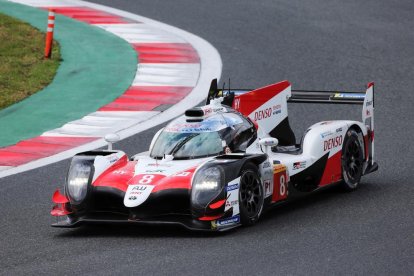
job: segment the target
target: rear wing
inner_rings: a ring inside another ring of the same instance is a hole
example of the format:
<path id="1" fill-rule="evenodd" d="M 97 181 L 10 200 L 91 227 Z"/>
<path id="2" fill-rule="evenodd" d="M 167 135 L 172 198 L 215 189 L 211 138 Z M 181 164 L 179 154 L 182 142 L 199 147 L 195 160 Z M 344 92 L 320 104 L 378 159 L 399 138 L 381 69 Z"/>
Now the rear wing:
<path id="1" fill-rule="evenodd" d="M 374 82 L 369 83 L 366 91 L 332 91 L 310 90 L 291 90 L 291 97 L 286 102 L 293 103 L 317 103 L 340 104 L 348 104 L 363 105 L 365 101 L 367 97 L 369 102 L 372 102 L 372 106 L 374 106 L 374 96 L 373 92 L 374 88 Z M 224 101 L 228 103 L 234 98 L 234 95 L 239 95 L 247 93 L 256 89 L 217 89 L 217 81 L 215 78 L 212 82 L 206 104 L 209 104 L 210 100 L 216 98 L 220 97 L 224 97 Z M 373 91 L 369 91 L 371 87 Z M 231 104 L 227 104 L 227 105 L 231 106 Z"/>

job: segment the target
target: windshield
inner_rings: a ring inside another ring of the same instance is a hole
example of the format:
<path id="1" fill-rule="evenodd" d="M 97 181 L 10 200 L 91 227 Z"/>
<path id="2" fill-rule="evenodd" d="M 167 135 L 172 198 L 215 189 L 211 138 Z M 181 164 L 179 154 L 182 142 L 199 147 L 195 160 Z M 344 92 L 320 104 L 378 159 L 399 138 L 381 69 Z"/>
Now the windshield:
<path id="1" fill-rule="evenodd" d="M 171 132 L 163 131 L 157 139 L 151 152 L 151 157 L 156 158 L 161 158 L 165 155 L 173 155 L 175 159 L 185 159 L 198 158 L 218 155 L 223 152 L 222 140 L 217 132 Z"/>

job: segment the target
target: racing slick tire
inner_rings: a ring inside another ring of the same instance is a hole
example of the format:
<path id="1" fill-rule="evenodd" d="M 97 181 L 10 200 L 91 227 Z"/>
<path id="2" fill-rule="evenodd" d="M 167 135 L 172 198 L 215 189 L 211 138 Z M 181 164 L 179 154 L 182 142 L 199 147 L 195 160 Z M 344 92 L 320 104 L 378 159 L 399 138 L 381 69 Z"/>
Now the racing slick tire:
<path id="1" fill-rule="evenodd" d="M 342 152 L 341 162 L 342 170 L 342 176 L 343 180 L 341 184 L 342 188 L 346 191 L 350 191 L 354 190 L 358 187 L 360 180 L 362 176 L 363 164 L 363 149 L 358 138 L 358 134 L 355 130 L 351 129 L 346 133 L 343 145 Z"/>
<path id="2" fill-rule="evenodd" d="M 262 184 L 260 178 L 258 174 L 258 167 L 251 163 L 248 163 L 243 166 L 242 171 L 240 175 L 240 184 L 239 193 L 240 219 L 242 225 L 251 225 L 255 224 L 258 220 L 263 209 L 264 197 L 264 193 Z"/>

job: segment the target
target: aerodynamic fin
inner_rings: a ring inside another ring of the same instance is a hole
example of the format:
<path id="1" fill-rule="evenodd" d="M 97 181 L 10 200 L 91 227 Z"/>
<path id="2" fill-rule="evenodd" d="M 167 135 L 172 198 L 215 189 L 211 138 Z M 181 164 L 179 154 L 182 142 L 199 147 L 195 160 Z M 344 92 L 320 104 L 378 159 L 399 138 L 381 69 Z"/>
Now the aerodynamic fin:
<path id="1" fill-rule="evenodd" d="M 374 161 L 374 84 L 375 83 L 371 82 L 367 85 L 367 89 L 365 94 L 365 98 L 363 103 L 362 116 L 362 121 L 369 130 L 369 137 L 371 140 L 371 152 L 370 150 L 371 155 L 370 158 L 373 165 Z"/>

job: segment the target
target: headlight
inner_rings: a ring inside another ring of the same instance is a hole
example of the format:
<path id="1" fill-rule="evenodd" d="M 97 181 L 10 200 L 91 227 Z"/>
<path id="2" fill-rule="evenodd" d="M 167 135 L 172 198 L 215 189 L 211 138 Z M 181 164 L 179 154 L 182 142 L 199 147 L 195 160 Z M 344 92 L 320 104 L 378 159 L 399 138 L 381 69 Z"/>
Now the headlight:
<path id="1" fill-rule="evenodd" d="M 206 190 L 213 190 L 218 188 L 221 181 L 222 175 L 221 170 L 217 167 L 211 167 L 206 169 L 198 171 L 196 177 L 195 175 L 194 181 L 195 189 Z"/>
<path id="2" fill-rule="evenodd" d="M 78 162 L 72 164 L 70 168 L 67 180 L 67 189 L 68 195 L 72 203 L 78 204 L 84 200 L 87 194 L 89 180 L 91 175 L 92 167 L 89 162 L 82 161 Z"/>
<path id="3" fill-rule="evenodd" d="M 205 207 L 221 192 L 224 181 L 224 172 L 222 168 L 218 166 L 203 168 L 198 170 L 193 180 L 191 200 L 193 205 L 201 207 Z"/>

